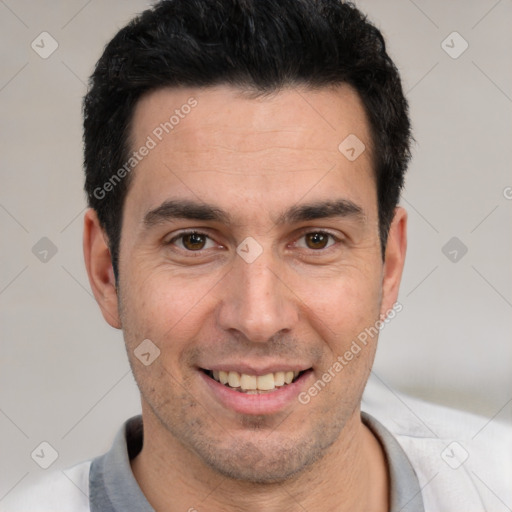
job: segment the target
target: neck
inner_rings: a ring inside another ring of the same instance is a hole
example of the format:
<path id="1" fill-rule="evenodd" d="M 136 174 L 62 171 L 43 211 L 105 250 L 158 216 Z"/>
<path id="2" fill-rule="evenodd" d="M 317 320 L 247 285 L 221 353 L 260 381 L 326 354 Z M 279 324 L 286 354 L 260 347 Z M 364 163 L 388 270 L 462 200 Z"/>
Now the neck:
<path id="1" fill-rule="evenodd" d="M 368 428 L 361 421 L 359 408 L 345 426 L 339 437 L 324 456 L 303 471 L 287 481 L 270 484 L 257 484 L 231 479 L 217 473 L 203 463 L 196 455 L 177 441 L 162 425 L 154 415 L 143 407 L 144 429 L 144 441 L 143 448 L 137 457 L 131 461 L 133 473 L 142 491 L 154 509 L 163 512 L 207 510 L 211 512 L 225 512 L 239 510 L 250 512 L 291 512 L 306 510 L 310 512 L 332 510 L 339 512 L 359 510 L 382 512 L 389 509 L 389 477 L 384 453 L 379 443 Z"/>

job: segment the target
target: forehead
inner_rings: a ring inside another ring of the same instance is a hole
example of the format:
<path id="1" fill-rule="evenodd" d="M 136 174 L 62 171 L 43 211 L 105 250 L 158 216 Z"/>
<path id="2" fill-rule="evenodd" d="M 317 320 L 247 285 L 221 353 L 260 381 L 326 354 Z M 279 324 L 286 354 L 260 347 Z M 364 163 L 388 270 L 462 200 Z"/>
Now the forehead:
<path id="1" fill-rule="evenodd" d="M 374 187 L 369 130 L 363 104 L 355 90 L 345 85 L 340 87 L 318 89 L 290 88 L 271 94 L 257 96 L 233 87 L 224 86 L 201 88 L 160 89 L 143 97 L 136 106 L 132 120 L 131 143 L 133 151 L 148 145 L 152 147 L 136 166 L 128 196 L 135 194 L 146 209 L 173 196 L 184 196 L 209 202 L 213 199 L 263 202 L 270 207 L 272 202 L 296 202 L 307 192 L 311 200 L 319 199 L 314 194 L 325 195 L 335 184 L 354 198 L 366 188 Z M 349 158 L 362 150 L 357 159 Z"/>
<path id="2" fill-rule="evenodd" d="M 310 140 L 315 143 L 317 149 L 333 150 L 333 143 L 339 142 L 351 132 L 370 145 L 368 126 L 364 106 L 357 92 L 347 84 L 317 89 L 303 88 L 286 88 L 278 92 L 263 94 L 228 86 L 219 86 L 203 88 L 162 88 L 145 95 L 138 101 L 133 114 L 131 136 L 136 146 L 144 142 L 143 137 L 152 134 L 158 141 L 171 133 L 176 137 L 184 134 L 199 150 L 204 139 L 210 142 L 217 140 L 224 141 L 228 137 L 235 150 L 239 142 L 247 146 L 250 142 L 254 147 L 273 141 L 276 136 L 287 135 L 287 147 L 293 147 L 292 133 L 303 134 L 308 133 Z M 296 149 L 307 150 L 301 145 L 303 141 L 297 137 L 295 142 L 299 144 Z"/>

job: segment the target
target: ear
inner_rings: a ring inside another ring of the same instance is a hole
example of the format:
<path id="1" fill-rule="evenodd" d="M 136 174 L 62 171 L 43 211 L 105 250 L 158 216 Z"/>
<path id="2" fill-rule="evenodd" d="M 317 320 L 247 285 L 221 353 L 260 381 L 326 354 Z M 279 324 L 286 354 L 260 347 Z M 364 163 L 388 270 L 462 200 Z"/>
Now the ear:
<path id="1" fill-rule="evenodd" d="M 397 207 L 390 228 L 386 245 L 384 266 L 383 271 L 382 294 L 381 316 L 391 309 L 397 300 L 405 259 L 407 243 L 407 213 L 405 209 L 401 207 Z"/>
<path id="2" fill-rule="evenodd" d="M 89 209 L 85 212 L 84 221 L 83 246 L 85 263 L 90 283 L 93 293 L 105 319 L 112 327 L 120 329 L 121 325 L 118 310 L 118 298 L 110 251 L 108 245 L 108 240 L 101 226 L 95 210 Z"/>

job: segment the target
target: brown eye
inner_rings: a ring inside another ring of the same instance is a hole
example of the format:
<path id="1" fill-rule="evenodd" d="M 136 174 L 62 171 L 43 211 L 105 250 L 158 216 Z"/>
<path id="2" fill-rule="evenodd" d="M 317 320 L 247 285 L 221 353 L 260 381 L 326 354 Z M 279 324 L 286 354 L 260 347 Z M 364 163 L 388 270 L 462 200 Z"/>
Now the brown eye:
<path id="1" fill-rule="evenodd" d="M 331 236 L 330 234 L 319 232 L 312 232 L 314 233 L 309 233 L 305 235 L 306 244 L 308 248 L 313 249 L 324 249 L 327 245 Z"/>
<path id="2" fill-rule="evenodd" d="M 206 242 L 207 236 L 197 233 L 189 233 L 181 236 L 183 247 L 189 250 L 194 251 L 200 250 L 204 248 Z"/>

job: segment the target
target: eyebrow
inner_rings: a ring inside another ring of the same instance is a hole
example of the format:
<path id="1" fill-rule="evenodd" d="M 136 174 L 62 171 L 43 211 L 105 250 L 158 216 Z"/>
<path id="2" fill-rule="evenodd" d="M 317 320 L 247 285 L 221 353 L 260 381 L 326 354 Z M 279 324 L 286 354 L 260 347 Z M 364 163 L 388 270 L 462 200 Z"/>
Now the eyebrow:
<path id="1" fill-rule="evenodd" d="M 226 224 L 230 223 L 231 218 L 229 214 L 223 210 L 212 205 L 186 200 L 168 200 L 164 202 L 159 206 L 147 212 L 144 218 L 144 223 L 147 227 L 151 227 L 157 224 L 176 219 L 184 219 L 208 221 L 218 221 Z"/>
<path id="2" fill-rule="evenodd" d="M 366 217 L 362 208 L 350 200 L 344 199 L 340 199 L 332 201 L 322 201 L 306 204 L 293 206 L 277 218 L 276 224 L 291 224 L 300 222 L 326 218 L 353 218 L 360 221 L 364 221 Z"/>
<path id="3" fill-rule="evenodd" d="M 213 205 L 180 199 L 178 200 L 167 200 L 157 207 L 147 212 L 144 217 L 144 225 L 149 228 L 159 224 L 177 219 L 184 219 L 200 221 L 215 221 L 225 224 L 232 224 L 232 216 L 224 210 Z M 339 199 L 332 201 L 319 201 L 311 203 L 293 206 L 278 216 L 275 221 L 276 225 L 291 224 L 325 218 L 351 218 L 363 222 L 366 217 L 362 208 L 350 200 L 344 199 Z"/>

